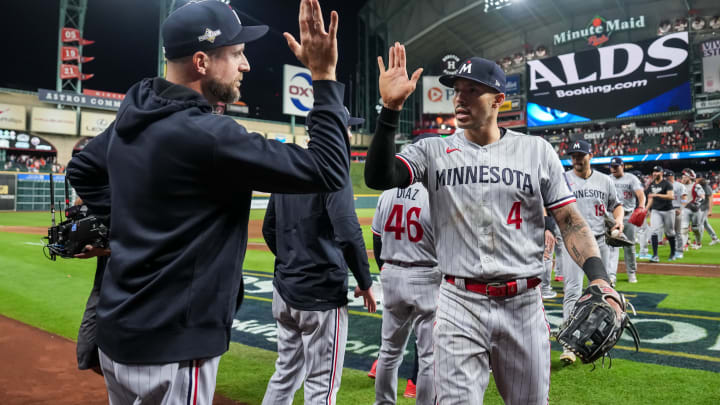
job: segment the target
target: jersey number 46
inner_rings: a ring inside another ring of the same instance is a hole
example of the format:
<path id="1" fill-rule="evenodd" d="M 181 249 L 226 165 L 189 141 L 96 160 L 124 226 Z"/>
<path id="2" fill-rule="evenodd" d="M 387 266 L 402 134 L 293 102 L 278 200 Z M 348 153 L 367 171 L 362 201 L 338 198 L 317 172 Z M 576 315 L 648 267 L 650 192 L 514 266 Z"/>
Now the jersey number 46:
<path id="1" fill-rule="evenodd" d="M 394 232 L 396 241 L 402 239 L 402 234 L 405 233 L 407 227 L 407 233 L 408 239 L 412 242 L 418 242 L 422 239 L 424 232 L 421 224 L 417 220 L 413 220 L 413 214 L 418 220 L 421 212 L 421 207 L 412 207 L 408 209 L 406 215 L 404 215 L 404 206 L 399 204 L 394 205 L 386 223 L 384 227 L 384 232 Z M 406 224 L 403 227 L 403 216 L 406 220 Z M 413 236 L 412 228 L 415 228 Z"/>

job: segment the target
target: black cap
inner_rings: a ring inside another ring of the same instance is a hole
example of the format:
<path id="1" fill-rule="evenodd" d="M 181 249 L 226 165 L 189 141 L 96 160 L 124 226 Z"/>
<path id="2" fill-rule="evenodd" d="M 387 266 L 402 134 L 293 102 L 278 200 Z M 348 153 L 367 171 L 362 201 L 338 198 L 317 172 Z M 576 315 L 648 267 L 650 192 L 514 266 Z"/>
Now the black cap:
<path id="1" fill-rule="evenodd" d="M 572 143 L 568 151 L 568 155 L 575 153 L 591 154 L 592 152 L 591 145 L 587 142 L 583 140 L 577 140 Z"/>
<path id="2" fill-rule="evenodd" d="M 613 157 L 610 162 L 610 166 L 624 166 L 624 163 L 622 159 L 618 157 Z"/>
<path id="3" fill-rule="evenodd" d="M 495 62 L 479 57 L 473 57 L 465 60 L 455 74 L 443 75 L 439 78 L 440 83 L 448 87 L 453 87 L 454 83 L 458 78 L 462 78 L 477 82 L 488 86 L 502 93 L 505 93 L 506 77 L 504 72 Z"/>
<path id="4" fill-rule="evenodd" d="M 663 172 L 664 174 L 664 169 L 660 166 L 654 166 L 653 168 L 653 172 Z"/>
<path id="5" fill-rule="evenodd" d="M 191 1 L 170 14 L 161 27 L 165 56 L 169 59 L 174 59 L 190 55 L 198 51 L 207 51 L 212 49 L 254 41 L 267 33 L 269 26 L 243 26 L 237 14 L 230 6 L 215 0 Z"/>
<path id="6" fill-rule="evenodd" d="M 670 170 L 665 170 L 664 172 L 664 176 L 669 177 L 669 176 L 673 176 L 674 178 L 674 172 Z"/>
<path id="7" fill-rule="evenodd" d="M 345 109 L 348 115 L 349 116 L 347 125 L 350 126 L 358 125 L 362 125 L 365 121 L 365 119 L 363 118 L 357 117 L 353 117 L 350 113 L 346 106 Z"/>

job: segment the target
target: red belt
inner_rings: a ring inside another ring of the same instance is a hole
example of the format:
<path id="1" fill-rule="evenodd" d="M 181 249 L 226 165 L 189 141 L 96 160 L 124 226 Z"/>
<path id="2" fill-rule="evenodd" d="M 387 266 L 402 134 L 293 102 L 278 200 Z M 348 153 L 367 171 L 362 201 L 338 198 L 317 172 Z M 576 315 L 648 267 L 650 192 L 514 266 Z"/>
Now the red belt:
<path id="1" fill-rule="evenodd" d="M 467 290 L 492 297 L 511 297 L 518 294 L 518 290 L 517 281 L 513 280 L 505 283 L 484 283 L 471 279 L 464 279 L 464 285 Z M 538 278 L 527 278 L 527 290 L 537 287 L 542 281 Z M 456 277 L 446 275 L 445 278 L 451 284 L 456 285 Z"/>

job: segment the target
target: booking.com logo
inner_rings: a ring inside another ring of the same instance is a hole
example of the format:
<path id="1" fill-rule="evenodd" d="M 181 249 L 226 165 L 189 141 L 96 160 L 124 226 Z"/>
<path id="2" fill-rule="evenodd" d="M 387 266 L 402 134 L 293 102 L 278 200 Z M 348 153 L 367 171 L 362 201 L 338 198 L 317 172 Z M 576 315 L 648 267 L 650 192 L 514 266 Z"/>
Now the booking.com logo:
<path id="1" fill-rule="evenodd" d="M 314 99 L 313 96 L 312 79 L 309 73 L 301 72 L 294 75 L 290 80 L 289 92 L 291 96 L 290 100 L 297 109 L 301 111 L 310 111 L 312 107 Z"/>

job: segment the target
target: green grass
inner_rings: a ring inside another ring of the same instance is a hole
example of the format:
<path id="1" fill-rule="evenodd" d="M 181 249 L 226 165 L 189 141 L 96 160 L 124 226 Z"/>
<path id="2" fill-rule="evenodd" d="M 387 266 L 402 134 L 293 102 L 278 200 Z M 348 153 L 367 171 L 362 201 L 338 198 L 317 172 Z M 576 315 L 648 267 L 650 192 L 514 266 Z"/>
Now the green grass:
<path id="1" fill-rule="evenodd" d="M 350 175 L 353 187 L 354 194 L 370 194 L 379 195 L 383 191 L 369 188 L 365 183 L 364 178 L 364 171 L 365 163 L 363 162 L 361 163 L 355 162 L 351 163 L 350 170 Z"/>
<path id="2" fill-rule="evenodd" d="M 27 244 L 40 242 L 40 236 L 0 232 L 0 313 L 29 324 L 74 340 L 94 275 L 95 260 L 62 260 L 52 262 L 44 258 L 40 246 Z M 717 373 L 619 360 L 614 360 L 612 369 L 598 369 L 591 373 L 590 366 L 578 364 L 564 368 L 558 361 L 559 352 L 552 352 L 553 368 L 550 402 L 560 404 L 583 404 L 600 402 L 609 397 L 618 402 L 632 404 L 690 403 L 697 404 L 713 404 L 720 402 L 720 378 Z M 268 380 L 273 373 L 276 356 L 274 352 L 232 343 L 229 352 L 223 356 L 218 374 L 217 391 L 225 396 L 251 404 L 260 404 Z M 648 275 L 640 274 L 640 283 L 629 285 L 625 274 L 619 274 L 618 288 L 622 290 L 668 294 L 667 298 L 659 304 L 661 308 L 718 312 L 717 293 L 720 288 L 720 278 Z M 373 384 L 364 371 L 344 369 L 338 404 L 367 404 L 373 401 Z M 0 225 L 47 226 L 47 213 L 0 213 Z M 273 257 L 272 253 L 248 250 L 244 268 L 268 272 L 272 271 Z M 492 381 L 485 396 L 485 404 L 501 404 L 502 401 Z M 414 403 L 398 395 L 398 404 Z M 302 390 L 295 397 L 295 403 L 302 404 Z M 364 235 L 368 244 L 369 226 L 364 226 Z M 713 252 L 707 245 L 697 253 Z M 405 380 L 401 380 L 398 389 L 404 389 Z"/>

